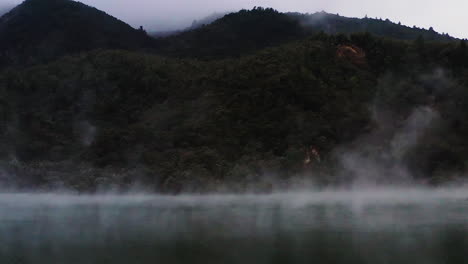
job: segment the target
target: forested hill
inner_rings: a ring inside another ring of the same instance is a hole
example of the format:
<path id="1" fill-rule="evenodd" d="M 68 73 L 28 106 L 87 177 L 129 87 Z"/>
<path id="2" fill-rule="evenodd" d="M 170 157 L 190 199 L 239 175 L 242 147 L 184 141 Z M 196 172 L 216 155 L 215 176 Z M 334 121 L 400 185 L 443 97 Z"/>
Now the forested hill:
<path id="1" fill-rule="evenodd" d="M 0 75 L 1 107 L 1 157 L 6 163 L 2 166 L 28 184 L 47 185 L 53 183 L 81 190 L 92 190 L 102 185 L 126 186 L 140 180 L 161 190 L 194 189 L 205 190 L 222 183 L 242 184 L 274 175 L 285 182 L 298 174 L 326 184 L 340 182 L 340 160 L 335 151 L 340 148 L 357 144 L 353 151 L 366 160 L 375 160 L 384 170 L 378 175 L 391 175 L 406 167 L 417 178 L 436 182 L 448 175 L 465 171 L 468 157 L 468 121 L 467 90 L 468 54 L 465 42 L 429 43 L 420 40 L 409 42 L 379 39 L 368 34 L 354 34 L 348 37 L 319 34 L 311 38 L 260 51 L 253 55 L 235 59 L 216 61 L 181 60 L 122 51 L 101 51 L 62 59 L 56 62 L 19 71 L 7 71 Z M 345 181 L 351 181 L 357 172 L 344 170 Z M 309 156 L 312 147 L 321 157 Z M 438 117 L 437 123 L 429 123 L 432 116 Z M 424 130 L 410 130 L 423 125 Z"/>
<path id="2" fill-rule="evenodd" d="M 212 23 L 163 38 L 157 39 L 157 49 L 158 54 L 182 57 L 191 57 L 212 59 L 230 57 L 237 57 L 257 51 L 263 48 L 277 45 L 294 40 L 306 38 L 312 34 L 322 32 L 329 34 L 347 34 L 367 32 L 378 36 L 404 40 L 414 40 L 418 38 L 422 38 L 428 41 L 450 41 L 455 39 L 447 35 L 440 34 L 431 29 L 427 30 L 409 27 L 393 23 L 388 20 L 348 18 L 323 12 L 312 14 L 288 13 L 281 13 L 273 9 L 257 7 L 251 10 L 242 10 L 238 12 L 228 14 Z"/>
<path id="3" fill-rule="evenodd" d="M 352 182 L 357 176 L 374 174 L 382 182 L 391 181 L 395 175 L 403 175 L 430 183 L 442 182 L 454 175 L 463 176 L 468 168 L 468 49 L 464 41 L 450 39 L 432 32 L 409 29 L 383 21 L 371 21 L 367 28 L 371 31 L 382 26 L 376 34 L 351 32 L 363 30 L 351 21 L 349 26 L 341 25 L 345 18 L 331 16 L 330 32 L 343 32 L 351 34 L 326 34 L 315 22 L 309 25 L 311 16 L 280 13 L 272 9 L 257 8 L 227 15 L 208 25 L 174 36 L 155 40 L 103 12 L 73 1 L 63 0 L 27 0 L 0 19 L 0 46 L 4 65 L 18 65 L 0 70 L 0 185 L 27 188 L 68 188 L 84 191 L 97 190 L 101 188 L 126 189 L 138 182 L 157 190 L 212 190 L 221 184 L 237 190 L 245 189 L 247 183 L 266 183 L 267 190 L 273 183 L 282 185 L 299 177 L 324 185 Z"/>
<path id="4" fill-rule="evenodd" d="M 362 32 L 368 32 L 378 36 L 403 40 L 414 40 L 421 37 L 429 41 L 448 41 L 455 39 L 447 34 L 442 34 L 435 31 L 432 27 L 428 29 L 419 28 L 415 26 L 411 27 L 405 26 L 400 23 L 401 22 L 395 23 L 387 19 L 384 20 L 375 18 L 350 18 L 324 12 L 320 12 L 312 14 L 289 13 L 287 14 L 299 20 L 304 27 L 312 29 L 315 31 L 322 31 L 329 34 L 346 34 Z"/>
<path id="5" fill-rule="evenodd" d="M 262 49 L 266 47 L 273 46 L 302 38 L 306 36 L 304 28 L 300 25 L 298 20 L 292 18 L 284 14 L 272 9 L 257 8 L 252 10 L 242 10 L 236 13 L 228 14 L 210 24 L 206 25 L 165 38 L 158 39 L 157 50 L 159 54 L 183 57 L 215 58 L 234 57 L 238 57 Z"/>
<path id="6" fill-rule="evenodd" d="M 439 34 L 432 30 L 414 29 L 384 21 L 369 19 L 354 19 L 323 13 L 308 15 L 291 13 L 285 14 L 269 8 L 257 8 L 228 14 L 207 25 L 196 23 L 189 30 L 167 37 L 153 39 L 141 30 L 136 30 L 123 22 L 92 7 L 70 0 L 27 0 L 0 18 L 0 66 L 33 64 L 52 60 L 61 56 L 98 49 L 124 49 L 136 51 L 144 50 L 166 56 L 216 59 L 240 56 L 253 53 L 267 47 L 271 47 L 301 39 L 322 31 L 328 34 L 366 32 L 386 37 L 409 40 L 421 37 L 428 40 L 448 41 L 453 39 L 448 36 Z M 215 19 L 218 15 L 214 15 L 206 19 L 207 23 Z"/>
<path id="7" fill-rule="evenodd" d="M 0 66 L 13 64 L 17 65 L 34 63 L 61 56 L 100 48 L 105 49 L 130 49 L 134 50 L 151 47 L 152 39 L 143 32 L 134 29 L 123 22 L 96 9 L 71 0 L 27 0 L 0 18 Z"/>

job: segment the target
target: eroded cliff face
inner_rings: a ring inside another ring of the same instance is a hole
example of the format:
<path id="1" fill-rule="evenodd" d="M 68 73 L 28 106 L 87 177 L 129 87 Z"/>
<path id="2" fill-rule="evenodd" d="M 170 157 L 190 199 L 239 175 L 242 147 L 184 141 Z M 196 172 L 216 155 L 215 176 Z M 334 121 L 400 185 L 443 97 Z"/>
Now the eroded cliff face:
<path id="1" fill-rule="evenodd" d="M 365 51 L 357 46 L 353 45 L 340 45 L 337 49 L 336 55 L 340 58 L 345 59 L 346 59 L 357 65 L 363 66 L 367 65 L 366 55 Z"/>

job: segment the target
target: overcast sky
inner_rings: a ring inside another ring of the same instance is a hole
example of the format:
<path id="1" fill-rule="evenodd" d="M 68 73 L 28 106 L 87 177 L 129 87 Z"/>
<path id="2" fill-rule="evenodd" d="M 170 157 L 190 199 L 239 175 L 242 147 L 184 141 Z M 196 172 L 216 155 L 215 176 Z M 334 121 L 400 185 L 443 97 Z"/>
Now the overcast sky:
<path id="1" fill-rule="evenodd" d="M 272 7 L 281 11 L 314 12 L 323 10 L 332 13 L 338 13 L 345 16 L 360 17 L 367 15 L 371 17 L 388 18 L 393 21 L 407 25 L 428 28 L 432 26 L 438 32 L 447 32 L 454 37 L 468 38 L 468 0 L 462 0 L 163 0 L 79 0 L 82 2 L 102 10 L 136 27 L 143 25 L 149 31 L 168 30 L 186 27 L 195 19 L 209 15 L 215 12 L 236 11 L 243 8 L 251 8 L 255 6 Z M 23 0 L 0 0 L 0 2 L 19 3 Z"/>

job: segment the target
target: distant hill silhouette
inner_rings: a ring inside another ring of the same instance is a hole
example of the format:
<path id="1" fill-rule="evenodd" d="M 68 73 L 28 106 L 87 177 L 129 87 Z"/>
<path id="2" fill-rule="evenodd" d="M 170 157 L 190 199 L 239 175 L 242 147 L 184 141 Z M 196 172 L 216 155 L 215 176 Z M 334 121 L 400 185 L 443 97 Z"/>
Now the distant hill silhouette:
<path id="1" fill-rule="evenodd" d="M 32 63 L 54 58 L 64 55 L 101 48 L 122 49 L 136 49 L 150 47 L 152 39 L 143 32 L 135 29 L 123 22 L 96 9 L 81 3 L 69 0 L 27 0 L 0 18 L 0 65 Z"/>
<path id="2" fill-rule="evenodd" d="M 387 20 L 367 18 L 350 18 L 324 12 L 318 12 L 313 14 L 287 13 L 292 17 L 298 19 L 304 27 L 317 31 L 322 31 L 329 34 L 337 34 L 342 33 L 346 34 L 362 32 L 368 32 L 375 35 L 385 37 L 404 40 L 413 40 L 421 36 L 426 40 L 435 41 L 444 41 L 453 40 L 454 38 L 446 34 L 441 34 L 433 30 L 432 28 L 428 30 L 415 27 L 410 27 L 395 23 L 394 23 L 387 19 Z"/>
<path id="3" fill-rule="evenodd" d="M 201 19 L 193 21 L 191 26 L 187 29 L 196 29 L 202 27 L 202 26 L 210 24 L 228 14 L 226 13 L 218 13 L 216 12 L 212 14 Z"/>
<path id="4" fill-rule="evenodd" d="M 214 13 L 210 15 L 202 18 L 194 20 L 190 26 L 183 29 L 179 29 L 160 31 L 155 31 L 149 32 L 149 35 L 155 38 L 162 38 L 171 36 L 176 35 L 181 33 L 199 28 L 203 26 L 208 25 L 221 18 L 225 16 L 228 13 Z"/>
<path id="5" fill-rule="evenodd" d="M 319 32 L 324 32 L 330 34 L 367 32 L 380 36 L 397 39 L 410 40 L 420 37 L 426 40 L 449 41 L 452 37 L 440 34 L 431 29 L 427 30 L 398 25 L 387 20 L 347 18 L 322 12 L 313 14 L 281 13 L 271 8 L 257 7 L 251 10 L 243 10 L 225 15 L 215 13 L 199 21 L 194 21 L 191 27 L 181 32 L 163 32 L 151 34 L 156 40 L 141 29 L 137 30 L 125 23 L 99 10 L 81 3 L 69 0 L 27 0 L 0 18 L 0 66 L 31 64 L 47 61 L 66 55 L 97 49 L 119 49 L 136 50 L 147 49 L 164 56 L 189 57 L 212 59 L 231 57 L 239 57 L 266 48 L 305 38 Z"/>
<path id="6" fill-rule="evenodd" d="M 238 57 L 268 47 L 274 46 L 294 40 L 301 39 L 316 33 L 322 32 L 330 34 L 347 34 L 367 32 L 378 36 L 402 40 L 414 40 L 420 37 L 430 41 L 449 41 L 455 39 L 446 34 L 440 34 L 432 29 L 427 30 L 409 27 L 393 23 L 388 20 L 373 19 L 365 18 L 361 19 L 344 17 L 323 12 L 312 14 L 290 13 L 281 13 L 273 9 L 260 7 L 249 10 L 242 10 L 238 12 L 228 14 L 210 24 L 203 22 L 195 22 L 191 30 L 171 34 L 163 38 L 158 39 L 158 49 L 160 54 L 184 57 L 211 58 L 230 57 Z"/>
<path id="7" fill-rule="evenodd" d="M 263 48 L 276 45 L 300 38 L 305 35 L 299 21 L 291 17 L 270 8 L 256 8 L 252 10 L 241 10 L 240 12 L 228 14 L 208 25 L 206 25 L 162 39 L 158 40 L 158 46 L 159 53 L 167 55 L 215 58 L 220 57 L 239 56 Z"/>

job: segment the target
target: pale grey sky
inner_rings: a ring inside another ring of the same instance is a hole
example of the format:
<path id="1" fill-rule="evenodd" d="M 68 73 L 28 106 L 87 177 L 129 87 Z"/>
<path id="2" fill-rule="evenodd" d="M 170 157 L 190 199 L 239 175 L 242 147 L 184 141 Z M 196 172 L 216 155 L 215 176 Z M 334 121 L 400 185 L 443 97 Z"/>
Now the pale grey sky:
<path id="1" fill-rule="evenodd" d="M 468 6 L 468 0 L 342 0 L 164 0 L 79 0 L 82 2 L 102 10 L 136 27 L 143 24 L 148 31 L 173 29 L 188 26 L 193 19 L 201 18 L 215 12 L 234 11 L 244 8 L 250 9 L 255 6 L 272 7 L 281 11 L 314 12 L 323 10 L 332 13 L 338 13 L 345 16 L 358 17 L 363 17 L 367 14 L 370 17 L 388 18 L 393 21 L 407 25 L 428 28 L 432 26 L 437 32 L 447 32 L 455 37 L 468 38 L 468 21 L 466 17 Z M 5 3 L 19 3 L 23 0 L 0 0 Z"/>

